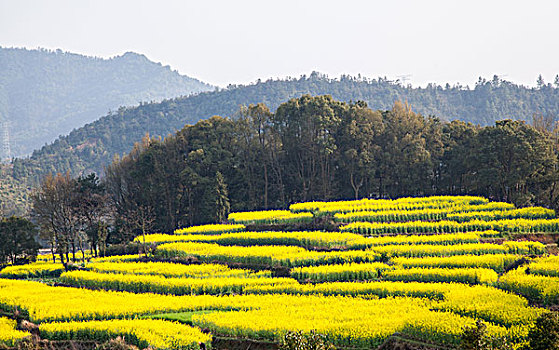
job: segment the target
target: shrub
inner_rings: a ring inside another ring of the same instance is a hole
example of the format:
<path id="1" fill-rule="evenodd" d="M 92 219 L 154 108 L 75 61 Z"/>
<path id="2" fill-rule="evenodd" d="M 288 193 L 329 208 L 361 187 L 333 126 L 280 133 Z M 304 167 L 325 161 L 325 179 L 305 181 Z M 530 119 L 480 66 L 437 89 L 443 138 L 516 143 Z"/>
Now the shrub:
<path id="1" fill-rule="evenodd" d="M 96 350 L 135 350 L 139 349 L 137 347 L 133 345 L 127 344 L 123 338 L 119 336 L 119 337 L 110 340 L 106 342 L 101 344 L 94 349 Z"/>
<path id="2" fill-rule="evenodd" d="M 559 349 L 559 314 L 556 312 L 549 312 L 541 315 L 536 321 L 533 328 L 529 331 L 528 338 L 529 345 L 528 349 L 533 350 L 555 350 Z"/>
<path id="3" fill-rule="evenodd" d="M 507 342 L 506 338 L 502 338 L 488 335 L 487 329 L 487 325 L 478 319 L 475 326 L 469 327 L 465 327 L 461 336 L 460 349 L 465 350 L 512 350 L 511 345 Z"/>
<path id="4" fill-rule="evenodd" d="M 296 332 L 287 332 L 282 340 L 279 350 L 332 350 L 336 348 L 328 341 L 326 336 L 315 332 L 313 329 L 310 333 L 304 333 L 300 331 Z"/>

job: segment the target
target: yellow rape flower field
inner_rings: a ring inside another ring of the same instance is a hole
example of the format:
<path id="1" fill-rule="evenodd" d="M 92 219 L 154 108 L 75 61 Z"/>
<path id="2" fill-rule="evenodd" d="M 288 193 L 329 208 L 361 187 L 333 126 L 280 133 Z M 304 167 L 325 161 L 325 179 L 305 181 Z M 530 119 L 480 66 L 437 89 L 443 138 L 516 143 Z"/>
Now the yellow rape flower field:
<path id="1" fill-rule="evenodd" d="M 16 346 L 31 334 L 18 329 L 17 320 L 25 319 L 36 324 L 41 338 L 53 340 L 81 340 L 101 343 L 119 336 L 141 349 L 200 349 L 219 348 L 219 338 L 279 344 L 288 331 L 318 332 L 339 349 L 374 349 L 394 336 L 444 348 L 458 348 L 465 328 L 483 321 L 491 337 L 505 339 L 515 349 L 522 349 L 537 318 L 559 305 L 559 260 L 543 243 L 518 239 L 527 236 L 542 237 L 559 232 L 559 221 L 552 210 L 541 208 L 516 208 L 512 205 L 473 196 L 437 196 L 412 198 L 295 203 L 289 209 L 230 213 L 228 222 L 180 228 L 168 233 L 153 233 L 135 238 L 135 245 L 151 245 L 150 253 L 100 257 L 85 256 L 67 272 L 47 254 L 31 264 L 5 267 L 0 271 L 0 309 L 5 317 L 0 317 L 0 346 Z"/>

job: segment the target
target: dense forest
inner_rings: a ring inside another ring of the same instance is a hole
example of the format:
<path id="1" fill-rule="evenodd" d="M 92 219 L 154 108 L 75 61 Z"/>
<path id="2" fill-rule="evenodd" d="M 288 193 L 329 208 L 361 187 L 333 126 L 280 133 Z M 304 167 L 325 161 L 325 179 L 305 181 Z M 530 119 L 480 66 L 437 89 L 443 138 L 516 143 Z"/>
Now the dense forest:
<path id="1" fill-rule="evenodd" d="M 173 71 L 168 67 L 148 60 L 145 56 L 130 52 L 108 59 L 89 57 L 60 51 L 32 50 L 0 47 L 0 123 L 7 122 L 11 138 L 11 156 L 24 156 L 74 129 L 97 119 L 102 115 L 123 105 L 136 105 L 141 101 L 154 101 L 211 90 L 213 87 Z M 0 159 L 4 159 L 8 155 L 0 153 Z M 0 124 L 0 141 L 2 129 Z"/>
<path id="2" fill-rule="evenodd" d="M 558 144 L 552 121 L 542 117 L 534 119 L 534 127 L 523 121 L 503 120 L 491 126 L 482 127 L 460 121 L 446 122 L 414 112 L 409 105 L 397 101 L 390 110 L 372 110 L 362 101 L 347 103 L 338 101 L 329 96 L 303 96 L 281 104 L 274 113 L 264 103 L 242 108 L 237 119 L 216 116 L 185 127 L 166 139 L 144 137 L 127 156 L 116 159 L 106 170 L 104 185 L 115 206 L 116 226 L 134 227 L 133 222 L 148 222 L 155 231 L 170 231 L 178 227 L 214 221 L 219 218 L 225 202 L 232 211 L 262 208 L 283 208 L 292 202 L 343 198 L 388 198 L 442 194 L 473 194 L 486 196 L 495 200 L 512 202 L 519 206 L 536 204 L 554 208 L 558 205 Z"/>
<path id="3" fill-rule="evenodd" d="M 430 85 L 425 88 L 414 88 L 380 78 L 373 80 L 343 76 L 339 79 L 330 79 L 318 73 L 296 79 L 260 81 L 248 86 L 231 86 L 226 89 L 155 103 L 147 103 L 131 108 L 120 108 L 97 121 L 75 130 L 67 136 L 60 137 L 54 143 L 34 152 L 29 159 L 16 159 L 13 165 L 15 180 L 29 179 L 35 183 L 46 174 L 69 171 L 74 176 L 84 173 L 95 172 L 101 175 L 103 167 L 111 162 L 115 154 L 122 155 L 130 151 L 134 143 L 148 133 L 153 136 L 165 136 L 180 129 L 186 124 L 193 124 L 200 120 L 216 115 L 232 118 L 238 117 L 239 107 L 251 104 L 264 103 L 273 111 L 283 102 L 307 94 L 314 96 L 328 94 L 337 100 L 347 102 L 360 100 L 365 102 L 373 109 L 388 110 L 397 100 L 409 102 L 418 113 L 427 116 L 433 115 L 445 121 L 458 120 L 486 126 L 503 119 L 524 120 L 530 121 L 535 114 L 553 118 L 559 115 L 559 78 L 552 84 L 540 81 L 537 88 L 526 88 L 495 77 L 491 80 L 480 79 L 473 89 L 458 85 L 445 87 Z"/>

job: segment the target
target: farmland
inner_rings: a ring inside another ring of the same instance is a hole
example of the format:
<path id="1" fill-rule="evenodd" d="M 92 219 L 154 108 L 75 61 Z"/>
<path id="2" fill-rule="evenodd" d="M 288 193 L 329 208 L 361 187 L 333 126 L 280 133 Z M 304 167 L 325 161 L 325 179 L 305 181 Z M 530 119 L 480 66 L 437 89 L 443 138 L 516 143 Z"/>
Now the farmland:
<path id="1" fill-rule="evenodd" d="M 352 201 L 296 203 L 283 210 L 231 213 L 226 223 L 181 228 L 169 233 L 154 233 L 136 237 L 134 244 L 150 248 L 139 254 L 97 258 L 87 255 L 68 271 L 47 256 L 27 265 L 8 266 L 0 271 L 0 307 L 6 316 L 15 315 L 37 325 L 41 338 L 53 340 L 84 340 L 100 342 L 119 336 L 140 348 L 169 349 L 191 349 L 210 348 L 216 339 L 227 338 L 279 344 L 289 331 L 318 332 L 337 348 L 348 349 L 376 348 L 395 335 L 437 347 L 458 348 L 465 328 L 483 321 L 490 336 L 508 341 L 515 350 L 526 346 L 529 332 L 538 318 L 559 304 L 559 259 L 551 253 L 553 248 L 535 240 L 520 240 L 524 236 L 547 237 L 559 231 L 559 221 L 553 211 L 540 207 L 516 208 L 512 205 L 472 196 L 439 196 L 383 200 L 364 199 Z M 31 334 L 17 329 L 15 320 L 4 317 L 0 319 L 0 342 L 11 347 Z"/>

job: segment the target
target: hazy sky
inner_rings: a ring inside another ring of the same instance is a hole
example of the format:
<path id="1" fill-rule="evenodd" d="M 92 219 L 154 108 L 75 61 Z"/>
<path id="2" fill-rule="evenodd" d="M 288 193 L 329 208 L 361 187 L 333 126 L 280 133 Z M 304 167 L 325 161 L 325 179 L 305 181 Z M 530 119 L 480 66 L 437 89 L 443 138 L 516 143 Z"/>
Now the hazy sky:
<path id="1" fill-rule="evenodd" d="M 514 82 L 533 86 L 540 72 L 548 83 L 559 73 L 559 1 L 510 1 L 477 0 L 405 1 L 325 1 L 265 1 L 214 1 L 70 0 L 0 0 L 0 46 L 57 49 L 94 56 L 109 57 L 132 51 L 145 54 L 149 59 L 168 65 L 182 73 L 216 85 L 248 83 L 260 78 L 296 76 L 316 71 L 335 77 L 341 74 L 362 75 L 373 78 L 384 76 L 395 80 L 398 76 L 410 75 L 408 82 L 422 86 L 429 82 L 473 85 L 480 75 L 489 79 L 496 74 Z"/>

